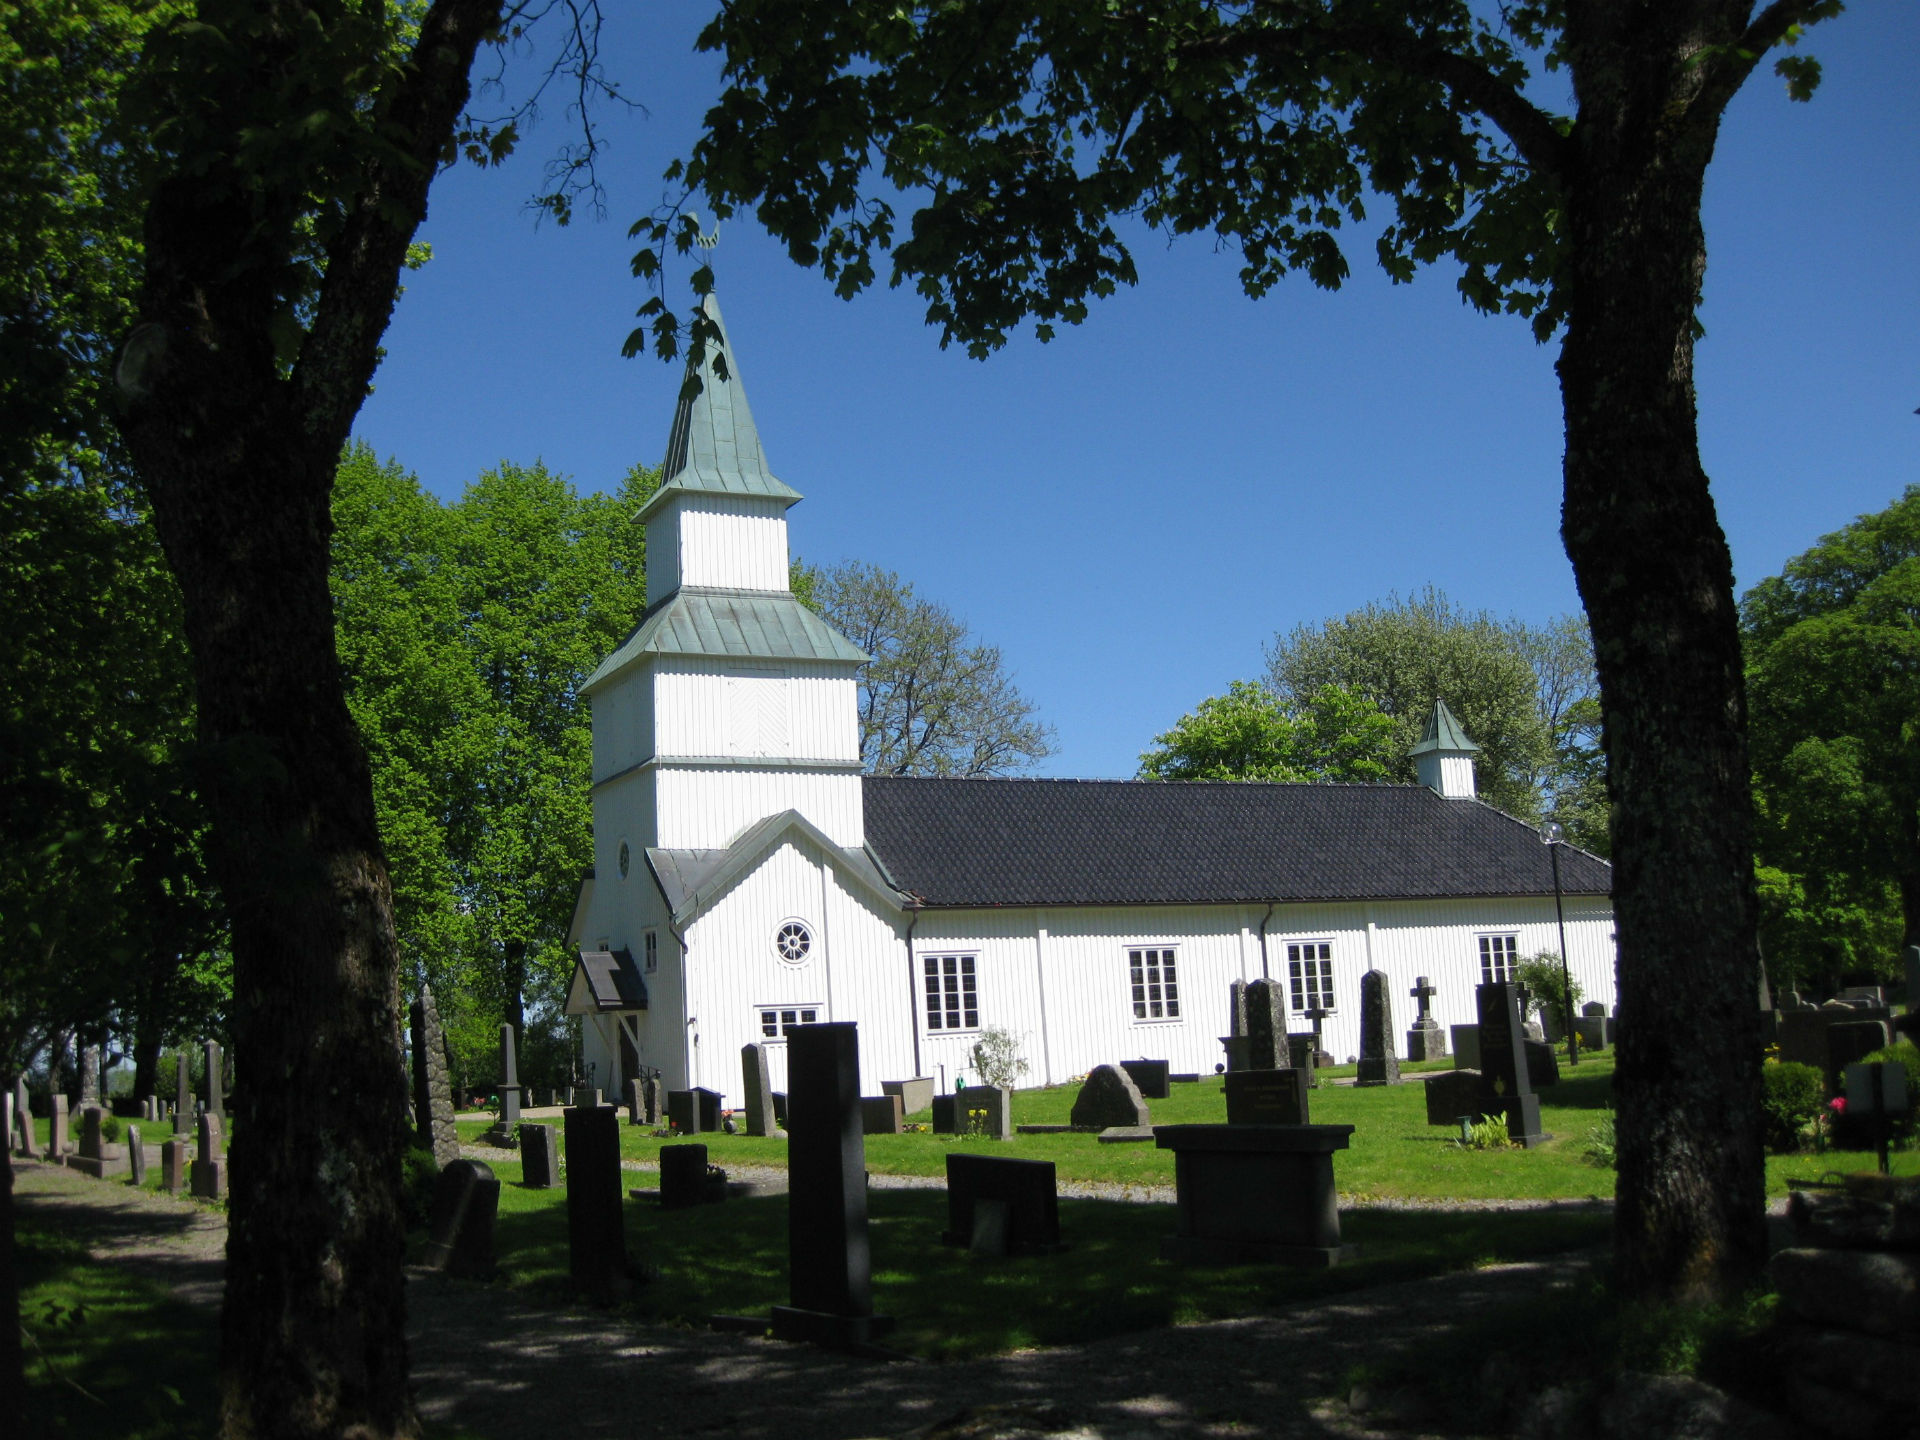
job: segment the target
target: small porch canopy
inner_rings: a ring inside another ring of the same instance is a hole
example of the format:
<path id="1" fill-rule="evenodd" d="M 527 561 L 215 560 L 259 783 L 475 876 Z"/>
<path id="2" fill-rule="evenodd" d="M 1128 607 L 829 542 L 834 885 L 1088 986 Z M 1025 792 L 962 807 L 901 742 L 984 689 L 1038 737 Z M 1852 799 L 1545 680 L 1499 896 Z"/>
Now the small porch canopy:
<path id="1" fill-rule="evenodd" d="M 614 951 L 579 951 L 564 1011 L 570 1015 L 597 1015 L 647 1010 L 649 1002 L 645 982 L 630 950 L 624 948 Z"/>

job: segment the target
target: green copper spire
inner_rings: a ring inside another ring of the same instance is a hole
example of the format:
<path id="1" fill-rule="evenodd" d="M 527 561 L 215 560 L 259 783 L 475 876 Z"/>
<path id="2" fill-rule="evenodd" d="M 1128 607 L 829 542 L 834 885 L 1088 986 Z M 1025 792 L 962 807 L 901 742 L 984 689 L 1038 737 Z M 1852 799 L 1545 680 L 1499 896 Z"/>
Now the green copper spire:
<path id="1" fill-rule="evenodd" d="M 1427 720 L 1420 741 L 1408 752 L 1411 757 L 1429 753 L 1477 753 L 1481 748 L 1467 737 L 1459 722 L 1442 700 L 1436 700 L 1433 712 Z"/>
<path id="2" fill-rule="evenodd" d="M 639 513 L 642 522 L 674 496 L 689 493 L 772 498 L 790 505 L 802 497 L 770 473 L 749 406 L 736 354 L 726 334 L 716 298 L 710 294 L 701 302 L 704 313 L 721 330 L 718 345 L 711 345 L 697 371 L 700 382 L 698 394 L 680 400 L 672 423 L 663 470 L 663 483 Z M 717 354 L 725 355 L 726 378 L 720 378 L 714 363 Z"/>

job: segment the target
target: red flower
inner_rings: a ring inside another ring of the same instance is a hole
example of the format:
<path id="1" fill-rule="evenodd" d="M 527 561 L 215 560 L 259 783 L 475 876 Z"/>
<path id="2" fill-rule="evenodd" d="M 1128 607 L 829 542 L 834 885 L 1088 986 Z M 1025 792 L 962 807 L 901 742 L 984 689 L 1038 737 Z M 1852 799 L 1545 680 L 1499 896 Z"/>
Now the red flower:
<path id="1" fill-rule="evenodd" d="M 1829 1101 L 1829 1108 L 1837 1115 L 1844 1114 L 1846 1109 L 1846 1100 L 1844 1096 L 1837 1096 Z"/>

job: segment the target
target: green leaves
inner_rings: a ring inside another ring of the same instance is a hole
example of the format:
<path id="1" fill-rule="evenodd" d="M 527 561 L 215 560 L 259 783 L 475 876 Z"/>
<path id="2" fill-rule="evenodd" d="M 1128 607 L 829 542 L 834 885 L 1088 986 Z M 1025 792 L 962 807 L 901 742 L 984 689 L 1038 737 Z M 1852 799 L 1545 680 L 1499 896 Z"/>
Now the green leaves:
<path id="1" fill-rule="evenodd" d="M 1209 698 L 1155 741 L 1155 747 L 1141 755 L 1140 778 L 1171 780 L 1330 781 L 1378 781 L 1387 779 L 1394 761 L 1395 725 L 1371 702 L 1339 686 L 1325 686 L 1303 703 L 1289 703 L 1258 683 L 1234 681 L 1226 695 Z"/>

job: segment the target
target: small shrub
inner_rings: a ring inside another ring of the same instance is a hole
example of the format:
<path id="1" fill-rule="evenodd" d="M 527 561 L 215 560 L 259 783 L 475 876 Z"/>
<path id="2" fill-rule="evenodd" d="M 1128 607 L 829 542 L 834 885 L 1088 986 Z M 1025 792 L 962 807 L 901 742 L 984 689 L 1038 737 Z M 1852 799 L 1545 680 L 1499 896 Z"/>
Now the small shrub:
<path id="1" fill-rule="evenodd" d="M 1464 1149 L 1482 1150 L 1508 1148 L 1512 1146 L 1507 1119 L 1504 1114 L 1483 1116 L 1479 1121 L 1468 1126 L 1464 1137 L 1453 1142 L 1457 1146 Z"/>
<path id="2" fill-rule="evenodd" d="M 119 1141 L 123 1132 L 123 1127 L 121 1121 L 111 1113 L 102 1116 L 100 1131 L 103 1142 L 114 1143 Z"/>
<path id="3" fill-rule="evenodd" d="M 1012 1031 L 995 1025 L 984 1030 L 969 1052 L 970 1062 L 985 1085 L 1012 1087 L 1029 1069 L 1028 1062 L 1022 1057 L 1020 1039 Z"/>
<path id="4" fill-rule="evenodd" d="M 402 1184 L 402 1202 L 406 1225 L 410 1229 L 425 1227 L 430 1218 L 434 1190 L 440 1169 L 431 1149 L 412 1144 L 403 1153 Z"/>
<path id="5" fill-rule="evenodd" d="M 1614 1113 L 1608 1110 L 1601 1121 L 1588 1129 L 1584 1154 L 1589 1163 L 1601 1168 L 1617 1169 L 1617 1157 Z"/>
<path id="6" fill-rule="evenodd" d="M 1767 1147 L 1776 1153 L 1786 1153 L 1800 1149 L 1802 1132 L 1820 1116 L 1824 1101 L 1822 1075 L 1816 1067 L 1800 1063 L 1775 1061 L 1763 1065 L 1763 1121 Z"/>

